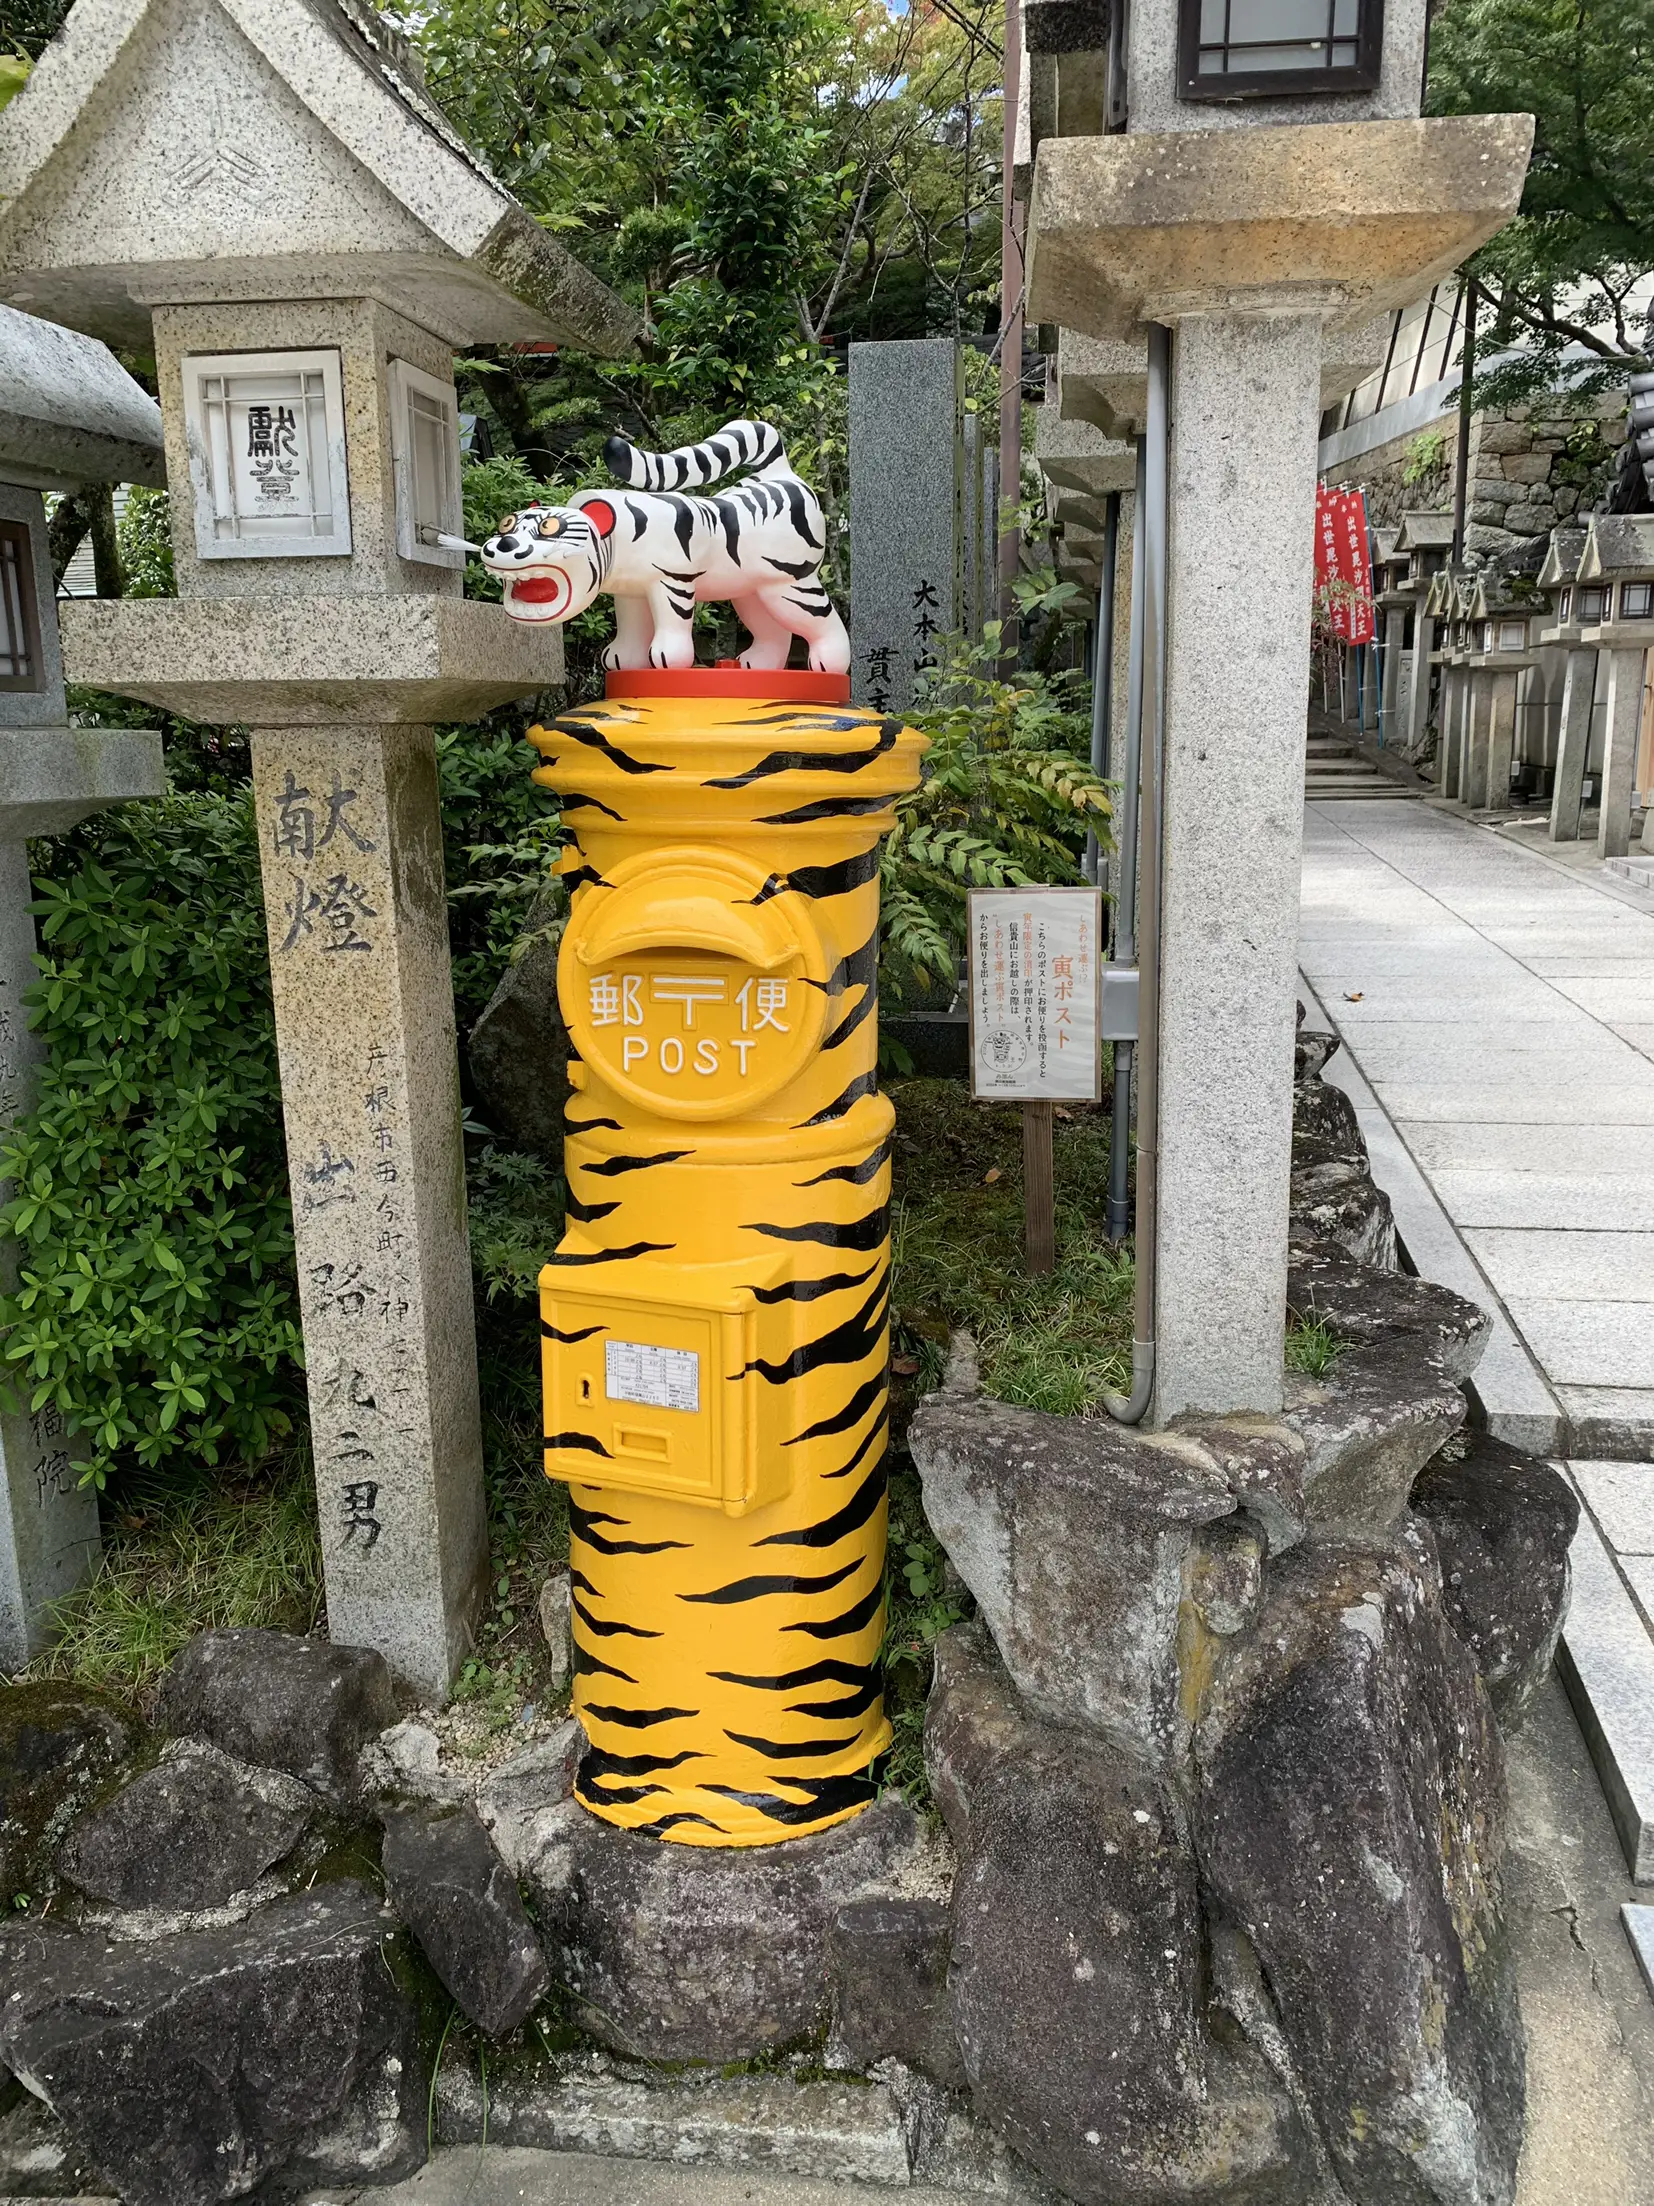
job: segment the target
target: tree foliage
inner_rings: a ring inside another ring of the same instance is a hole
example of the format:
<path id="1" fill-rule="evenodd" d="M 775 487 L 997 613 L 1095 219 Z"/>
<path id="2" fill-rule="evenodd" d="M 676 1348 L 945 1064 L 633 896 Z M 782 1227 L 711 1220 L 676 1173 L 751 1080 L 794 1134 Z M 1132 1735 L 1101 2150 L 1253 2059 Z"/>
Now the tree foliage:
<path id="1" fill-rule="evenodd" d="M 999 677 L 999 624 L 989 623 L 980 644 L 949 637 L 912 717 L 930 739 L 920 786 L 896 800 L 897 825 L 881 850 L 882 975 L 896 996 L 955 978 L 963 962 L 970 888 L 1078 881 L 1087 830 L 1109 847 L 1109 789 L 1089 770 L 1090 687 L 1078 673 L 1020 672 L 1009 682 Z M 1029 579 L 1022 590 L 1025 614 L 1036 614 L 1067 588 L 1048 575 Z"/>
<path id="2" fill-rule="evenodd" d="M 1632 297 L 1654 266 L 1654 0 L 1449 0 L 1432 23 L 1428 106 L 1437 115 L 1530 111 L 1536 118 L 1535 147 L 1519 213 L 1469 264 L 1493 302 L 1492 342 L 1519 342 L 1525 358 L 1477 388 L 1492 404 L 1522 400 L 1556 383 L 1564 350 L 1583 347 L 1600 365 L 1575 383 L 1579 397 L 1622 386 L 1627 367 L 1644 357 L 1649 337 Z"/>

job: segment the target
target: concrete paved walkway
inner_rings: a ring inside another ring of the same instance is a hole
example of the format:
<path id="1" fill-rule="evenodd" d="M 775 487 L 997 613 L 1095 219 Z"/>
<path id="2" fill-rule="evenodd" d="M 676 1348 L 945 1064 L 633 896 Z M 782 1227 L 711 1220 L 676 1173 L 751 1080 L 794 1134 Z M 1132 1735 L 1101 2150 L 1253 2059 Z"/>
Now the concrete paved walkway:
<path id="1" fill-rule="evenodd" d="M 1654 914 L 1597 870 L 1560 862 L 1425 804 L 1367 802 L 1306 808 L 1301 961 L 1315 1022 L 1333 1025 L 1346 1044 L 1328 1071 L 1352 1096 L 1411 1266 L 1489 1307 L 1495 1334 L 1472 1386 L 1490 1431 L 1564 1464 L 1584 1505 L 1573 1557 L 1573 1600 L 1558 1659 L 1631 1869 L 1640 1882 L 1654 1882 Z"/>
<path id="2" fill-rule="evenodd" d="M 1534 1366 L 1558 1428 L 1519 1436 L 1552 1452 L 1590 1458 L 1654 1455 L 1654 917 L 1605 885 L 1425 804 L 1372 802 L 1307 806 L 1301 956 L 1304 972 L 1412 1162 L 1451 1221 Z"/>

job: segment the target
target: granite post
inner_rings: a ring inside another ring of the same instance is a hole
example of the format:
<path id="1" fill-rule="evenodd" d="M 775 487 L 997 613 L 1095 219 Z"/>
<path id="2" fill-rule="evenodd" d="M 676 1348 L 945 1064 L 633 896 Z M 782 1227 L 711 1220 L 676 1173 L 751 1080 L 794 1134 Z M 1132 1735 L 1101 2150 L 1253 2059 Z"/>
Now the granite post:
<path id="1" fill-rule="evenodd" d="M 1492 811 L 1511 810 L 1510 793 L 1511 771 L 1515 756 L 1516 726 L 1519 674 L 1509 668 L 1492 671 L 1489 686 L 1485 804 Z"/>
<path id="2" fill-rule="evenodd" d="M 851 526 L 851 631 L 853 696 L 857 702 L 900 715 L 909 708 L 919 674 L 936 663 L 938 638 L 961 629 L 965 618 L 964 443 L 961 424 L 962 371 L 958 347 L 951 338 L 851 344 L 848 393 Z"/>
<path id="3" fill-rule="evenodd" d="M 1590 741 L 1597 672 L 1597 651 L 1578 648 L 1568 651 L 1564 679 L 1557 752 L 1547 836 L 1552 841 L 1574 841 L 1579 839 L 1585 775 Z"/>
<path id="4" fill-rule="evenodd" d="M 1380 734 L 1383 747 L 1394 748 L 1406 742 L 1405 714 L 1407 697 L 1404 661 L 1408 608 L 1389 604 L 1385 610 L 1383 647 L 1383 692 L 1380 710 Z"/>
<path id="5" fill-rule="evenodd" d="M 313 1455 L 333 1635 L 378 1649 L 403 1677 L 440 1694 L 468 1646 L 465 1633 L 486 1551 L 479 1410 L 453 1001 L 433 735 L 430 727 L 339 725 L 255 729 L 253 767 L 307 1364 Z"/>
<path id="6" fill-rule="evenodd" d="M 1433 616 L 1426 610 L 1425 595 L 1419 592 L 1414 615 L 1414 642 L 1408 674 L 1405 707 L 1405 724 L 1402 739 L 1408 755 L 1415 757 L 1422 751 L 1428 720 L 1435 624 Z"/>
<path id="7" fill-rule="evenodd" d="M 433 722 L 468 719 L 561 679 L 561 637 L 464 598 L 456 347 L 549 339 L 614 356 L 632 342 L 637 320 L 486 174 L 425 96 L 416 59 L 392 27 L 341 0 L 203 0 L 184 41 L 164 0 L 78 0 L 72 35 L 54 41 L 0 120 L 0 286 L 156 355 L 179 598 L 72 606 L 64 639 L 76 679 L 207 721 L 250 725 L 331 1637 L 378 1650 L 422 1697 L 445 1698 L 486 1590 L 487 1548 L 457 1066 Z M 106 97 L 104 45 L 120 40 L 121 96 Z"/>
<path id="8" fill-rule="evenodd" d="M 1162 920 L 1157 1413 L 1162 1420 L 1186 1409 L 1279 1410 L 1286 1303 L 1286 1212 L 1290 1174 L 1295 959 L 1303 793 L 1301 742 L 1282 740 L 1301 720 L 1309 650 L 1322 316 L 1317 311 L 1189 314 L 1177 321 L 1174 345 Z"/>
<path id="9" fill-rule="evenodd" d="M 1601 795 L 1597 848 L 1600 858 L 1626 856 L 1630 845 L 1631 810 L 1643 694 L 1645 651 L 1640 647 L 1611 649 L 1608 653 L 1609 665 Z"/>

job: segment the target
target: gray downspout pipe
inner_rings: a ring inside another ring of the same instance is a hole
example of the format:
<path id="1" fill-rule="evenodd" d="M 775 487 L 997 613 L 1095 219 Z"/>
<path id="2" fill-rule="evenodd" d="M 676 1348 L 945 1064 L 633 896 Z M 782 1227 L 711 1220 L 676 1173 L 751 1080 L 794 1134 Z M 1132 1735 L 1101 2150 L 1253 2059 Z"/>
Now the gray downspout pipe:
<path id="1" fill-rule="evenodd" d="M 1148 355 L 1148 398 L 1143 449 L 1143 565 L 1145 572 L 1142 724 L 1146 740 L 1142 774 L 1141 869 L 1138 922 L 1139 1028 L 1137 1047 L 1137 1112 L 1134 1329 L 1131 1395 L 1106 1397 L 1109 1414 L 1124 1425 L 1141 1423 L 1153 1396 L 1156 1358 L 1158 1075 L 1163 774 L 1165 726 L 1167 560 L 1170 445 L 1171 332 L 1162 325 L 1150 325 Z"/>
<path id="2" fill-rule="evenodd" d="M 1106 497 L 1104 548 L 1096 618 L 1093 630 L 1092 668 L 1093 696 L 1090 753 L 1091 772 L 1099 779 L 1106 778 L 1112 719 L 1113 665 L 1115 642 L 1115 600 L 1119 522 L 1119 492 L 1111 492 Z M 1088 831 L 1083 869 L 1087 880 L 1108 888 L 1106 872 L 1096 831 Z"/>
<path id="3" fill-rule="evenodd" d="M 1129 623 L 1126 725 L 1118 813 L 1118 844 L 1112 870 L 1113 963 L 1130 966 L 1137 962 L 1137 905 L 1141 767 L 1143 733 L 1145 444 L 1138 438 Z M 1134 1044 L 1125 1040 L 1114 1045 L 1110 1172 L 1105 1212 L 1105 1235 L 1112 1244 L 1122 1242 L 1130 1228 L 1130 1136 Z"/>

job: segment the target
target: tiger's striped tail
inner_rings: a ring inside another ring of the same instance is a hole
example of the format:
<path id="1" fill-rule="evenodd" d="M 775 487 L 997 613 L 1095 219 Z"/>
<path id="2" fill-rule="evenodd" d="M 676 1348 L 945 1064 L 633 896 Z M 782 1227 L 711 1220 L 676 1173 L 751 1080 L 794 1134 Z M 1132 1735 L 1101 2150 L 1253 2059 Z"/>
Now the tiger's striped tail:
<path id="1" fill-rule="evenodd" d="M 717 481 L 735 471 L 750 470 L 760 475 L 792 473 L 781 435 L 771 424 L 748 420 L 734 420 L 702 442 L 663 453 L 645 452 L 617 434 L 605 443 L 604 459 L 614 479 L 629 488 L 654 492 L 692 490 Z"/>

